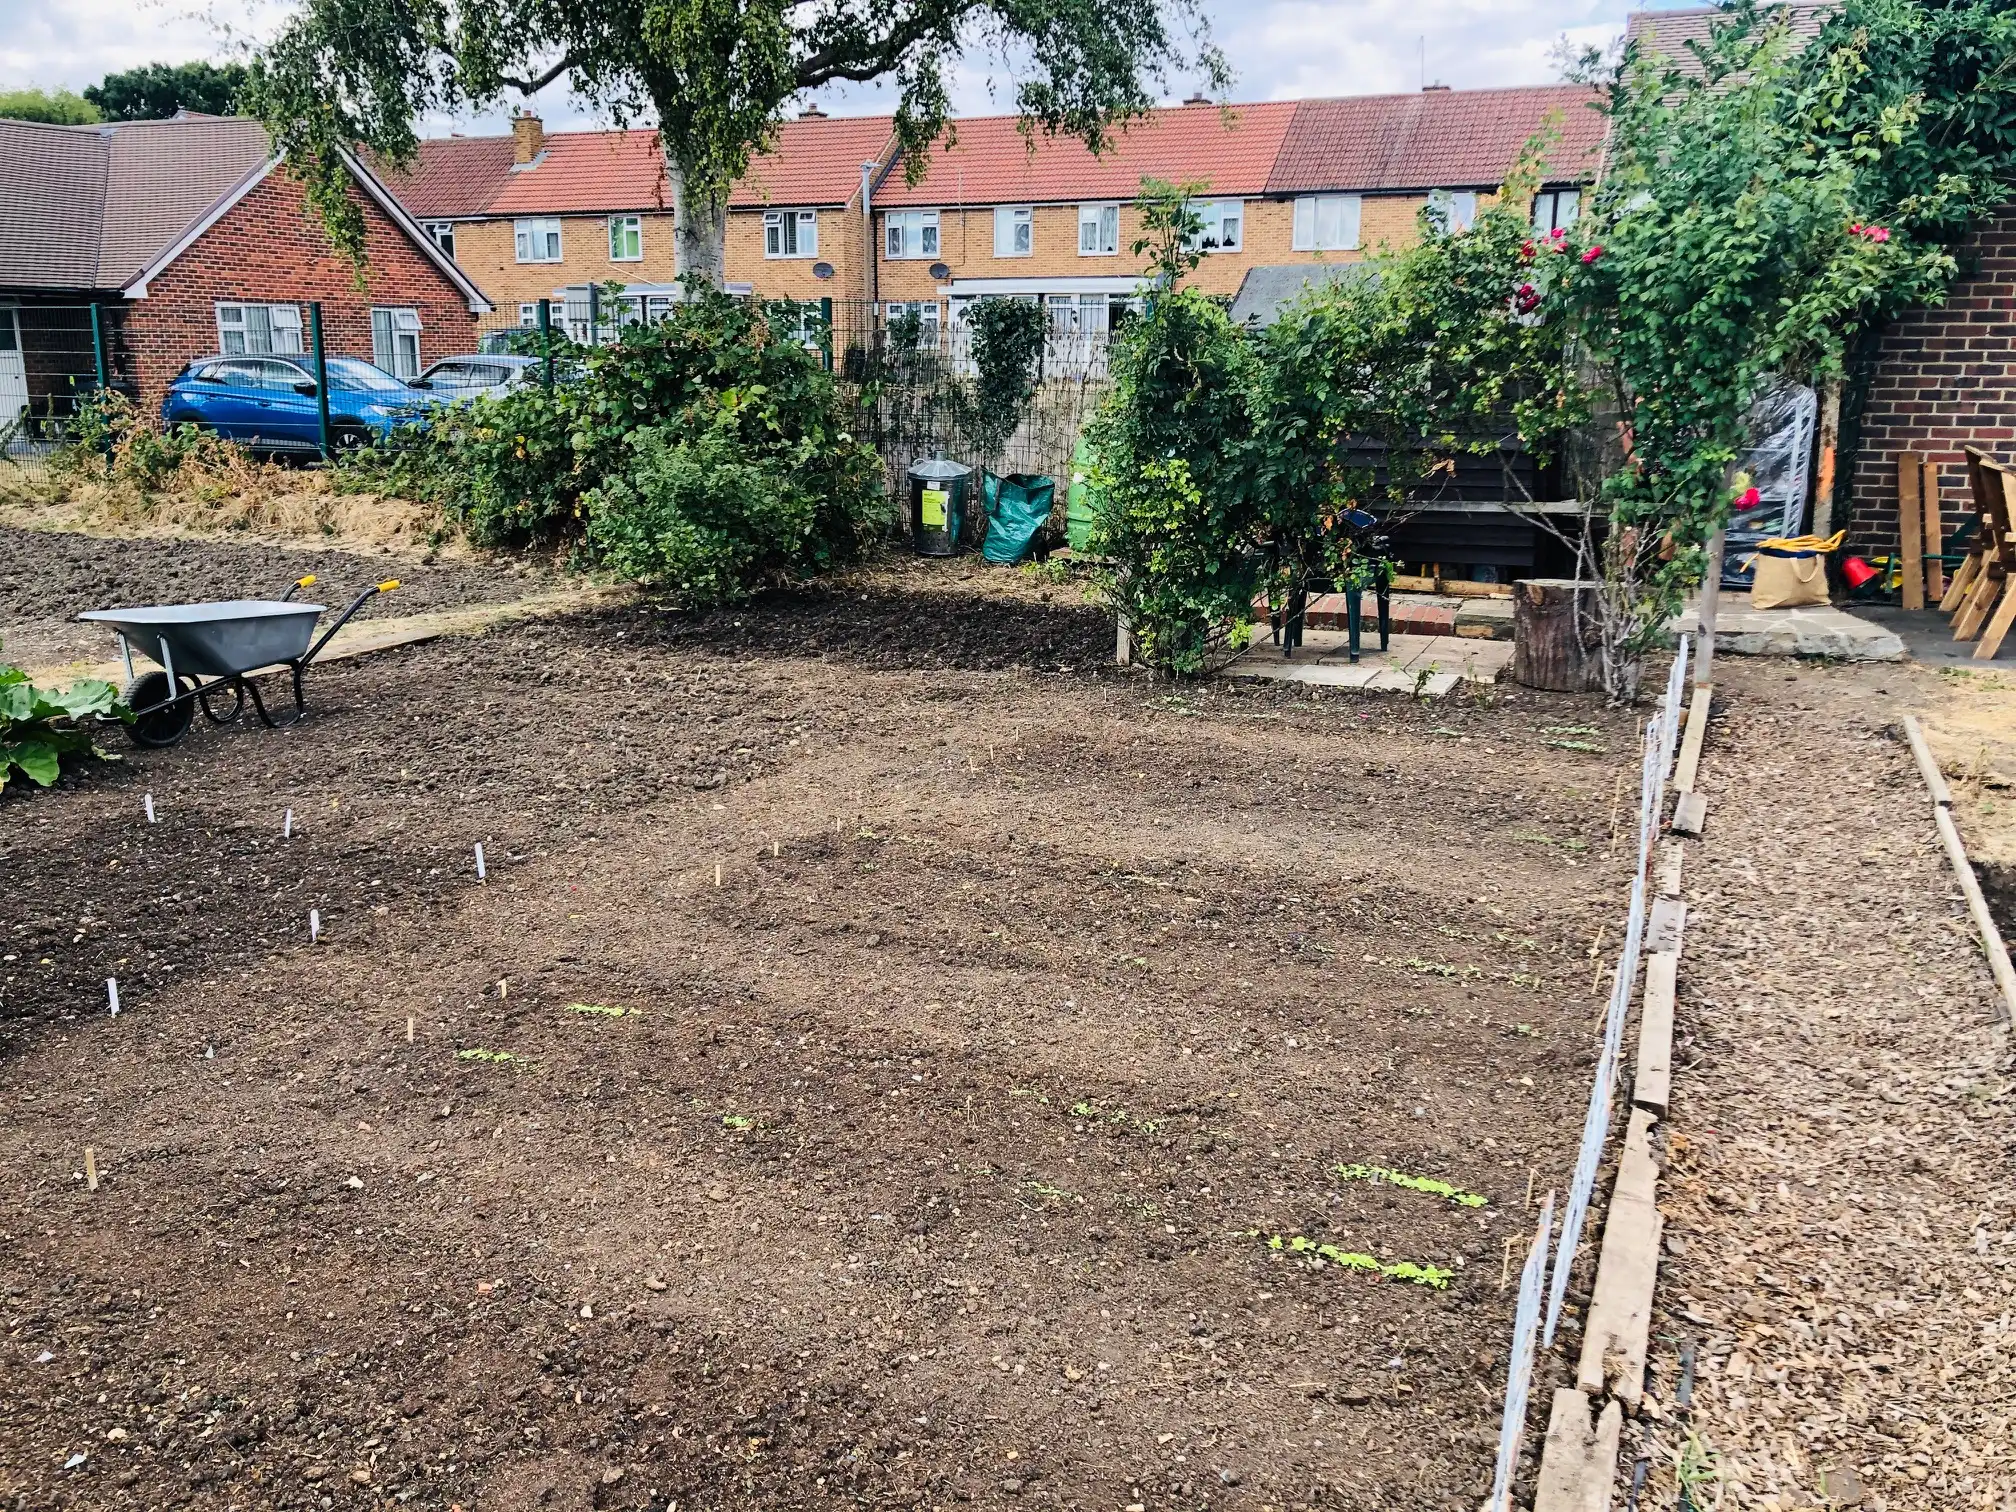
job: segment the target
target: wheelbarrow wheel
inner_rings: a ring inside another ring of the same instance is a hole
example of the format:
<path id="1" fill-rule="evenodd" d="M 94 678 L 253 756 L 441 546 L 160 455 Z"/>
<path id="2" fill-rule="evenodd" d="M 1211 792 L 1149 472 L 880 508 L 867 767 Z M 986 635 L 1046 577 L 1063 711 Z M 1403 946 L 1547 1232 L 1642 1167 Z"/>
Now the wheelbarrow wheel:
<path id="1" fill-rule="evenodd" d="M 164 702 L 171 697 L 170 679 L 165 671 L 149 671 L 135 677 L 124 689 L 122 700 L 129 708 L 148 711 L 138 715 L 127 727 L 128 736 L 138 746 L 152 748 L 172 746 L 186 735 L 194 719 L 195 699 L 179 698 L 173 703 Z M 187 679 L 177 678 L 175 692 L 180 693 Z"/>

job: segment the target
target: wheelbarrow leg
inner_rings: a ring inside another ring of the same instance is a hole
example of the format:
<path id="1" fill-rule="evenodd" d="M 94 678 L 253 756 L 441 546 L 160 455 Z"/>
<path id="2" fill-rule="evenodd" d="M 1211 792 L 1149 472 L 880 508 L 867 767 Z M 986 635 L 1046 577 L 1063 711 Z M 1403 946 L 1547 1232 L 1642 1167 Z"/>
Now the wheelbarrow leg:
<path id="1" fill-rule="evenodd" d="M 305 703 L 303 685 L 303 664 L 297 661 L 289 663 L 293 700 L 292 716 L 277 719 L 269 713 L 254 683 L 241 679 L 241 684 L 251 697 L 255 712 L 263 724 L 269 728 L 280 728 L 297 723 L 305 716 Z"/>
<path id="2" fill-rule="evenodd" d="M 1383 580 L 1376 586 L 1376 599 L 1380 646 L 1382 652 L 1390 650 L 1391 623 L 1390 583 Z"/>
<path id="3" fill-rule="evenodd" d="M 1360 660 L 1362 612 L 1362 589 L 1352 586 L 1346 586 L 1345 593 L 1348 640 L 1348 661 L 1354 664 Z"/>

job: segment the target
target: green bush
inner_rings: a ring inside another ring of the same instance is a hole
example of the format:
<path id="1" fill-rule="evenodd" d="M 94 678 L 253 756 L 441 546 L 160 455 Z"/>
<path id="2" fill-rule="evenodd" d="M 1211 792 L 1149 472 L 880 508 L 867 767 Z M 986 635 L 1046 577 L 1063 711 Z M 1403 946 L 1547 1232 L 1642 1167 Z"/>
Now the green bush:
<path id="1" fill-rule="evenodd" d="M 860 559 L 887 527 L 878 459 L 852 435 L 832 375 L 758 303 L 702 291 L 659 322 L 625 327 L 613 346 L 571 350 L 572 378 L 549 391 L 536 387 L 447 407 L 426 427 L 349 465 L 350 484 L 406 493 L 441 506 L 479 545 L 576 549 L 584 560 L 668 590 L 683 603 L 710 604 L 733 600 L 770 583 Z"/>
<path id="2" fill-rule="evenodd" d="M 56 782 L 64 758 L 86 754 L 102 759 L 118 759 L 95 744 L 90 727 L 79 722 L 97 715 L 130 721 L 131 713 L 120 701 L 112 684 L 96 679 L 83 679 L 63 689 L 37 689 L 21 669 L 0 663 L 0 791 L 17 772 L 43 788 Z"/>

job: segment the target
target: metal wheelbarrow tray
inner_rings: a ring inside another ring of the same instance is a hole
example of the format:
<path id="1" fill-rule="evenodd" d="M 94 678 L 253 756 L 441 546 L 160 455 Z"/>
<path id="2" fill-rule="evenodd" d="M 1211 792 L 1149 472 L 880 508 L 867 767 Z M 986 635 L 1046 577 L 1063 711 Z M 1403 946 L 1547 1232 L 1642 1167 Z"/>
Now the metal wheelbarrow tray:
<path id="1" fill-rule="evenodd" d="M 303 672 L 341 627 L 374 595 L 397 588 L 397 579 L 376 584 L 361 592 L 318 638 L 315 631 L 326 606 L 293 601 L 293 593 L 316 582 L 313 575 L 298 580 L 277 600 L 254 599 L 110 609 L 81 613 L 79 619 L 109 625 L 117 634 L 128 680 L 122 698 L 135 715 L 127 730 L 136 744 L 151 747 L 172 746 L 188 732 L 198 706 L 213 724 L 230 724 L 242 716 L 248 694 L 257 717 L 270 729 L 292 724 L 305 715 Z M 283 667 L 291 674 L 293 711 L 276 719 L 268 710 L 250 675 Z M 135 674 L 134 650 L 160 663 L 162 670 Z M 221 710 L 212 703 L 228 693 L 233 702 Z"/>

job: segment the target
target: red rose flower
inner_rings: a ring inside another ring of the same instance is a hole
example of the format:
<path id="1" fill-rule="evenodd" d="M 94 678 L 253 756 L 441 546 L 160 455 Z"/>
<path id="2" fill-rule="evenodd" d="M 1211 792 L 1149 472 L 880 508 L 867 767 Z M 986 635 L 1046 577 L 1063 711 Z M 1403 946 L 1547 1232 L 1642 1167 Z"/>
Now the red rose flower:
<path id="1" fill-rule="evenodd" d="M 1593 264 L 1603 253 L 1603 248 L 1599 246 L 1592 246 L 1583 252 L 1580 261 L 1585 265 Z"/>
<path id="2" fill-rule="evenodd" d="M 1754 508 L 1760 501 L 1761 497 L 1759 489 L 1753 485 L 1741 495 L 1736 502 L 1738 507 L 1744 509 Z"/>

